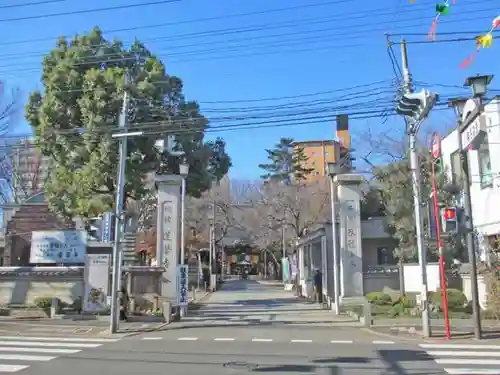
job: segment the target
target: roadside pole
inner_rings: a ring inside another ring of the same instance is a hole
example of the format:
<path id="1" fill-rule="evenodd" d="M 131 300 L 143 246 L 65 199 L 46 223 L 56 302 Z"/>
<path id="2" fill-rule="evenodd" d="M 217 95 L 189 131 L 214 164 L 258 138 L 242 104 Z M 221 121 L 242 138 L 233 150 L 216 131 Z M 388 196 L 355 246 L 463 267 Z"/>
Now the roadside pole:
<path id="1" fill-rule="evenodd" d="M 439 209 L 438 192 L 436 170 L 436 163 L 438 163 L 441 157 L 441 139 L 438 133 L 434 132 L 432 135 L 431 144 L 432 164 L 431 162 L 432 169 L 431 178 L 432 182 L 433 200 L 434 211 L 436 231 L 436 236 L 439 254 L 439 259 L 441 283 L 443 302 L 445 326 L 445 333 L 448 340 L 451 340 L 451 332 L 449 318 L 446 281 L 445 270 L 444 250 L 442 241 L 440 219 Z"/>

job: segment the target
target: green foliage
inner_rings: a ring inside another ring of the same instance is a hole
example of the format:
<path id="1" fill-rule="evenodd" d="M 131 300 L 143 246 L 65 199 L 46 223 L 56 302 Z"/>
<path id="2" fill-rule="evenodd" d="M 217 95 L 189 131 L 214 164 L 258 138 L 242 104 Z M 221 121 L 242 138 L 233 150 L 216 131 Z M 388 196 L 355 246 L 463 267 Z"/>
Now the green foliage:
<path id="1" fill-rule="evenodd" d="M 34 301 L 34 305 L 41 309 L 47 310 L 51 308 L 52 304 L 53 297 L 43 296 L 45 297 L 36 297 Z M 58 305 L 58 307 L 61 303 L 61 302 L 57 297 Z"/>
<path id="2" fill-rule="evenodd" d="M 417 247 L 416 240 L 416 232 L 414 215 L 413 192 L 411 181 L 411 169 L 410 171 L 408 160 L 404 160 L 381 166 L 374 169 L 374 178 L 379 189 L 381 201 L 383 202 L 388 223 L 388 231 L 397 242 L 395 254 L 398 257 L 407 260 L 413 257 Z M 432 159 L 429 151 L 425 150 L 421 150 L 420 154 L 421 180 L 421 195 L 424 199 L 430 196 L 432 190 L 431 175 Z M 440 203 L 449 204 L 453 203 L 453 195 L 443 188 L 448 184 L 446 173 L 440 173 L 437 178 L 438 192 L 438 198 Z"/>
<path id="3" fill-rule="evenodd" d="M 392 304 L 392 298 L 389 294 L 382 292 L 372 292 L 367 294 L 367 298 L 369 302 L 374 304 L 381 305 L 388 305 Z"/>
<path id="4" fill-rule="evenodd" d="M 448 309 L 456 311 L 465 308 L 468 302 L 466 297 L 461 290 L 454 289 L 447 289 L 447 294 Z M 444 306 L 442 294 L 442 290 L 437 290 L 439 291 L 429 293 L 429 301 L 436 307 L 442 312 Z"/>
<path id="5" fill-rule="evenodd" d="M 303 149 L 293 146 L 294 140 L 291 138 L 281 138 L 279 143 L 275 145 L 273 149 L 266 149 L 267 156 L 269 160 L 269 164 L 261 164 L 258 166 L 266 172 L 260 177 L 266 180 L 271 180 L 289 183 L 293 181 L 300 181 L 313 171 L 312 169 L 306 168 L 304 164 L 308 161 Z"/>
<path id="6" fill-rule="evenodd" d="M 118 144 L 110 135 L 117 130 L 124 91 L 130 92 L 129 130 L 142 130 L 146 135 L 129 139 L 126 169 L 126 198 L 140 199 L 148 192 L 144 182 L 150 172 L 177 173 L 179 160 L 172 155 L 159 153 L 155 147 L 155 141 L 169 132 L 183 130 L 178 137 L 190 166 L 188 181 L 188 190 L 190 194 L 197 196 L 210 187 L 213 180 L 224 176 L 231 165 L 230 159 L 224 150 L 224 141 L 220 139 L 204 143 L 204 134 L 208 121 L 200 112 L 198 104 L 184 99 L 182 79 L 167 74 L 164 64 L 137 40 L 128 49 L 119 41 L 107 41 L 96 27 L 89 34 L 76 36 L 70 42 L 64 38 L 59 38 L 54 49 L 43 59 L 42 83 L 43 91 L 32 91 L 26 109 L 26 118 L 34 131 L 38 148 L 53 162 L 50 174 L 44 186 L 48 203 L 53 210 L 69 218 L 79 215 L 86 217 L 93 216 L 111 209 L 115 191 L 118 160 Z"/>
<path id="7" fill-rule="evenodd" d="M 401 297 L 397 297 L 399 298 L 393 302 L 393 305 L 400 305 L 404 307 L 405 308 L 411 308 L 415 306 L 415 301 L 409 298 L 409 297 L 405 295 Z"/>

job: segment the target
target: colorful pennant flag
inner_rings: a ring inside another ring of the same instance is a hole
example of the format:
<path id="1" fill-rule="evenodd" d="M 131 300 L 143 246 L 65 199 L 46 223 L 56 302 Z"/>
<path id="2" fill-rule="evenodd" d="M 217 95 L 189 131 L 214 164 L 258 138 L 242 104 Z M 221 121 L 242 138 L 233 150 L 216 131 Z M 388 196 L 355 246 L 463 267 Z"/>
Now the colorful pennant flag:
<path id="1" fill-rule="evenodd" d="M 431 40 L 435 40 L 437 28 L 438 21 L 441 16 L 444 16 L 449 14 L 450 10 L 450 5 L 451 7 L 449 0 L 444 1 L 446 2 L 436 4 L 435 8 L 436 12 L 436 15 L 431 25 L 431 27 L 428 34 L 428 39 Z M 452 4 L 456 4 L 456 0 L 452 0 Z"/>
<path id="2" fill-rule="evenodd" d="M 482 48 L 489 48 L 492 46 L 494 38 L 493 35 L 493 31 L 500 28 L 500 16 L 498 16 L 492 21 L 491 25 L 490 30 L 486 33 L 475 38 L 475 44 L 476 50 L 469 56 L 460 64 L 459 68 L 462 69 L 470 65 Z"/>

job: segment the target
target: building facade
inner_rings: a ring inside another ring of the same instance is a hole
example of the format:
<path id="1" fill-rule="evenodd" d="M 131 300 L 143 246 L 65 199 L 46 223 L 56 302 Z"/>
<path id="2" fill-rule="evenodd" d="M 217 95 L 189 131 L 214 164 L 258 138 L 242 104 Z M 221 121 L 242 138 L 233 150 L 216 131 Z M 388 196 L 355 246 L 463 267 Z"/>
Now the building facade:
<path id="1" fill-rule="evenodd" d="M 347 115 L 339 115 L 336 120 L 337 126 L 336 136 L 338 140 L 315 140 L 294 142 L 293 146 L 295 151 L 302 150 L 307 158 L 304 167 L 312 170 L 311 174 L 305 178 L 309 183 L 321 180 L 328 176 L 327 163 L 336 162 L 347 171 L 352 171 L 352 159 L 351 139 L 348 127 L 348 119 Z"/>
<path id="2" fill-rule="evenodd" d="M 472 144 L 467 151 L 470 180 L 470 187 L 472 206 L 472 214 L 474 227 L 477 232 L 478 250 L 483 261 L 486 261 L 487 254 L 492 250 L 498 250 L 500 234 L 500 211 L 499 207 L 500 197 L 500 98 L 497 97 L 485 104 L 484 111 L 474 124 L 470 125 L 471 131 L 466 130 L 462 136 L 462 143 L 465 145 Z M 458 147 L 458 135 L 456 130 L 443 138 L 441 146 L 442 152 L 442 163 L 451 182 L 455 184 L 460 183 L 462 178 L 460 166 L 460 157 Z M 475 144 L 473 138 L 478 140 Z"/>

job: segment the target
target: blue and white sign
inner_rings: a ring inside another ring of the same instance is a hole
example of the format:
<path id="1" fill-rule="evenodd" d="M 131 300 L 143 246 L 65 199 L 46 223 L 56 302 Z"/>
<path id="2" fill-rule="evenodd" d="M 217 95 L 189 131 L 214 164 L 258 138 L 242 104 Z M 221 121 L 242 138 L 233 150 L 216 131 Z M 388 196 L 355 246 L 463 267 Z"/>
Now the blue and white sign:
<path id="1" fill-rule="evenodd" d="M 70 230 L 64 230 L 62 231 L 33 231 L 32 236 L 30 256 L 30 263 L 35 264 L 68 264 L 85 263 L 86 248 L 87 242 L 87 235 L 86 231 Z"/>
<path id="2" fill-rule="evenodd" d="M 112 242 L 113 240 L 113 223 L 114 217 L 113 213 L 109 212 L 108 212 L 103 215 L 101 223 L 101 242 L 106 243 Z"/>
<path id="3" fill-rule="evenodd" d="M 177 283 L 178 287 L 177 296 L 177 306 L 188 306 L 188 265 L 177 265 Z"/>

